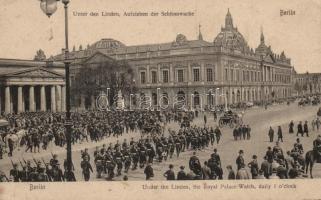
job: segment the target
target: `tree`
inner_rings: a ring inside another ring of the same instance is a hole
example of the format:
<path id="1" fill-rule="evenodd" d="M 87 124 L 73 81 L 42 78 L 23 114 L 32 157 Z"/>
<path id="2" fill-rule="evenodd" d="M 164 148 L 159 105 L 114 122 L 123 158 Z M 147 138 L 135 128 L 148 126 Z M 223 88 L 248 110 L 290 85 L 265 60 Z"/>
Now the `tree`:
<path id="1" fill-rule="evenodd" d="M 128 97 L 132 93 L 136 92 L 133 69 L 131 67 L 128 63 L 124 61 L 109 60 L 96 64 L 84 64 L 79 70 L 75 77 L 75 82 L 72 86 L 72 90 L 73 94 L 78 95 L 84 95 L 86 99 L 98 94 L 102 91 L 107 91 L 107 88 L 109 88 L 109 105 L 113 105 L 115 99 L 113 98 L 117 96 L 118 91 L 121 91 L 124 96 Z"/>

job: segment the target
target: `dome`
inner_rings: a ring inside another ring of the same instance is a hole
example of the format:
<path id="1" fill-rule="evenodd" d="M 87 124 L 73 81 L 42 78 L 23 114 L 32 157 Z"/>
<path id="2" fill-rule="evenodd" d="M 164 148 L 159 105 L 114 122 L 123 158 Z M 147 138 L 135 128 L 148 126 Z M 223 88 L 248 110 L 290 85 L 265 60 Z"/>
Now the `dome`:
<path id="1" fill-rule="evenodd" d="M 108 38 L 109 39 L 102 39 L 96 42 L 89 47 L 92 49 L 116 49 L 120 47 L 124 47 L 126 46 L 122 43 L 116 40 Z"/>
<path id="2" fill-rule="evenodd" d="M 230 49 L 234 49 L 238 50 L 242 52 L 246 52 L 250 50 L 250 49 L 246 41 L 242 35 L 237 29 L 238 28 L 233 27 L 233 21 L 230 13 L 228 10 L 225 21 L 225 27 L 221 29 L 221 31 L 216 37 L 214 40 L 214 46 L 224 47 Z"/>

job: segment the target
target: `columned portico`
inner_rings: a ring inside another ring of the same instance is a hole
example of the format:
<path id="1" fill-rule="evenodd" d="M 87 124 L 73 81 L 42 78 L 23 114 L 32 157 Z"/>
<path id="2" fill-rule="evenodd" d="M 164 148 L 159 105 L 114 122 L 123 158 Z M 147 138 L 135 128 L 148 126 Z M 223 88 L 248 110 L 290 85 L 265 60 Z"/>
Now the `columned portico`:
<path id="1" fill-rule="evenodd" d="M 44 112 L 49 110 L 53 112 L 60 112 L 65 110 L 65 102 L 64 76 L 56 72 L 54 72 L 43 67 L 33 67 L 27 69 L 21 70 L 17 70 L 16 72 L 8 74 L 4 74 L 0 77 L 4 86 L 4 101 L 3 105 L 5 113 L 14 113 L 31 112 L 35 112 L 39 110 Z"/>

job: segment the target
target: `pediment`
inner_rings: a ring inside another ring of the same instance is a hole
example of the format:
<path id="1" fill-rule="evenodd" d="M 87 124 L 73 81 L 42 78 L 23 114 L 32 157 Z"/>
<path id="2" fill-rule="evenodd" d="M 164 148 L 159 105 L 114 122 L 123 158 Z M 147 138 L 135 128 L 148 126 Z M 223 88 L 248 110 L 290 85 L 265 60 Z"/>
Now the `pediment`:
<path id="1" fill-rule="evenodd" d="M 84 60 L 83 64 L 95 64 L 104 62 L 109 61 L 114 61 L 114 59 L 98 51 L 96 52 L 85 60 Z"/>
<path id="2" fill-rule="evenodd" d="M 273 55 L 268 54 L 268 55 L 264 57 L 264 61 L 271 63 L 275 63 L 275 61 L 273 57 L 271 56 Z"/>
<path id="3" fill-rule="evenodd" d="M 36 67 L 34 68 L 30 68 L 13 72 L 9 73 L 4 76 L 9 77 L 15 77 L 32 78 L 64 78 L 64 75 L 54 71 L 47 69 L 43 67 Z"/>

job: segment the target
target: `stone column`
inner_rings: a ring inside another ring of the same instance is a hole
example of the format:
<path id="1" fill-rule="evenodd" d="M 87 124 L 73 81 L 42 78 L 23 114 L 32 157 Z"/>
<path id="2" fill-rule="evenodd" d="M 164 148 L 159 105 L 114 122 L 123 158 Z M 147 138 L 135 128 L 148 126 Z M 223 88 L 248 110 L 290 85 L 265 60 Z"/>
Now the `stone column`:
<path id="1" fill-rule="evenodd" d="M 51 86 L 51 110 L 52 112 L 56 112 L 56 95 L 55 90 L 56 92 L 55 86 Z"/>
<path id="2" fill-rule="evenodd" d="M 34 86 L 30 86 L 29 91 L 29 111 L 31 112 L 35 112 L 36 109 L 35 102 L 34 96 L 35 98 L 34 91 Z"/>
<path id="3" fill-rule="evenodd" d="M 80 108 L 81 110 L 85 110 L 85 96 L 83 95 L 81 95 L 80 99 L 81 97 L 80 101 L 81 100 L 80 104 Z"/>
<path id="4" fill-rule="evenodd" d="M 22 106 L 23 102 L 22 94 L 23 96 L 22 91 L 22 86 L 18 86 L 18 103 L 17 101 L 18 107 L 17 105 L 18 108 L 17 109 L 18 113 L 24 112 L 23 109 L 23 104 Z"/>
<path id="5" fill-rule="evenodd" d="M 148 64 L 146 67 L 146 82 L 147 84 L 151 83 L 150 76 L 151 76 L 150 71 L 150 67 Z"/>
<path id="6" fill-rule="evenodd" d="M 64 85 L 61 87 L 61 111 L 64 112 L 66 111 L 66 89 Z"/>
<path id="7" fill-rule="evenodd" d="M 7 113 L 7 114 L 11 112 L 11 99 L 10 88 L 11 87 L 7 86 L 5 88 L 5 113 Z"/>
<path id="8" fill-rule="evenodd" d="M 169 72 L 170 83 L 173 83 L 174 81 L 174 73 L 172 63 L 168 64 L 170 65 Z"/>
<path id="9" fill-rule="evenodd" d="M 39 107 L 41 107 L 41 111 L 46 111 L 47 109 L 46 103 L 46 99 L 45 86 L 41 86 L 40 91 L 41 98 L 40 101 L 41 106 Z"/>
<path id="10" fill-rule="evenodd" d="M 57 112 L 61 112 L 62 103 L 61 98 L 61 87 L 62 86 L 58 85 L 55 87 L 56 91 L 56 108 Z"/>
<path id="11" fill-rule="evenodd" d="M 95 107 L 96 103 L 95 96 L 93 95 L 91 95 L 91 109 L 94 110 L 96 106 Z"/>

